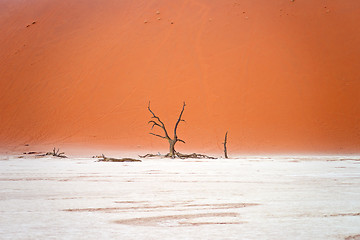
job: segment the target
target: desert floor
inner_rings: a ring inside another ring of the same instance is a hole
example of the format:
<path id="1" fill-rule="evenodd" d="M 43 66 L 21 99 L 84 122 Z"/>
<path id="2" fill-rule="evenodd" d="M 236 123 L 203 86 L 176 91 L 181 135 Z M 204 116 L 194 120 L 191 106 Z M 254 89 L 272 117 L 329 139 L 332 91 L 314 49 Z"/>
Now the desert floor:
<path id="1" fill-rule="evenodd" d="M 63 159 L 47 157 L 41 158 L 1 155 L 0 160 L 0 239 L 7 239 L 356 239 L 360 233 L 360 161 L 353 157 L 244 157 L 232 159 L 200 160 L 192 160 L 146 159 L 139 163 L 121 163 L 97 162 L 91 158 L 73 158 Z"/>

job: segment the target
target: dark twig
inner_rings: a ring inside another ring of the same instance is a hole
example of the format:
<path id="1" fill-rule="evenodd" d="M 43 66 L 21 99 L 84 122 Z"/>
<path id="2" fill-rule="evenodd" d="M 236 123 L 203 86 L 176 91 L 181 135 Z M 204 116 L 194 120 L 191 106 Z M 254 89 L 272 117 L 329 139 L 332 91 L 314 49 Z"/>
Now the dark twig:
<path id="1" fill-rule="evenodd" d="M 185 144 L 185 141 L 181 140 L 182 139 L 178 139 L 176 140 Z"/>
<path id="2" fill-rule="evenodd" d="M 149 133 L 149 134 L 162 138 L 166 139 L 166 137 L 156 134 L 152 133 Z"/>
<path id="3" fill-rule="evenodd" d="M 154 126 L 159 126 L 161 128 L 163 127 L 154 121 L 152 120 L 147 123 L 153 123 L 153 125 L 151 129 L 153 129 Z"/>

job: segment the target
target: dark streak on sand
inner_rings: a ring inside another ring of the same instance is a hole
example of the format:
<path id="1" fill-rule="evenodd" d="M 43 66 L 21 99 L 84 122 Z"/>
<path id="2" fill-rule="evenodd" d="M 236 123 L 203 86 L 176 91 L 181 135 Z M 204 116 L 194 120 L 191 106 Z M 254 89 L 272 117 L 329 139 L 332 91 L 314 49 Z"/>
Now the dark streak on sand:
<path id="1" fill-rule="evenodd" d="M 337 214 L 325 215 L 325 217 L 332 217 L 347 216 L 360 216 L 360 213 L 339 213 Z"/>
<path id="2" fill-rule="evenodd" d="M 131 206 L 125 207 L 121 207 L 99 208 L 85 208 L 65 209 L 62 211 L 73 212 L 99 212 L 97 211 L 105 212 L 122 211 L 126 211 L 130 210 L 132 211 L 137 210 L 143 212 L 148 212 L 153 211 L 159 209 L 169 208 L 173 208 L 176 206 L 174 205 L 141 205 L 132 207 Z M 234 209 L 245 208 L 243 207 L 254 206 L 258 205 L 260 204 L 252 203 L 227 203 L 223 204 L 186 204 L 182 206 L 178 204 L 177 207 L 180 208 L 175 210 L 182 210 L 180 211 L 187 210 L 209 210 Z M 131 203 L 133 202 L 129 202 L 127 203 Z"/>
<path id="3" fill-rule="evenodd" d="M 188 220 L 193 219 L 203 218 L 216 217 L 231 217 L 235 218 L 239 215 L 234 212 L 226 212 L 222 213 L 206 213 L 194 214 L 174 215 L 158 216 L 152 217 L 134 218 L 114 221 L 118 224 L 131 225 L 136 225 L 151 226 L 158 225 L 165 222 L 177 220 L 177 224 L 184 226 L 198 225 L 213 224 L 240 224 L 245 223 L 239 221 L 227 222 L 221 221 L 217 222 L 211 221 L 213 222 L 204 222 L 206 221 L 192 223 Z"/>
<path id="4" fill-rule="evenodd" d="M 221 209 L 238 208 L 242 208 L 250 206 L 256 206 L 260 204 L 254 203 L 225 203 L 223 204 L 196 204 L 186 205 L 186 207 L 209 207 L 213 209 Z"/>
<path id="5" fill-rule="evenodd" d="M 360 234 L 357 235 L 349 236 L 344 239 L 346 240 L 360 240 Z"/>

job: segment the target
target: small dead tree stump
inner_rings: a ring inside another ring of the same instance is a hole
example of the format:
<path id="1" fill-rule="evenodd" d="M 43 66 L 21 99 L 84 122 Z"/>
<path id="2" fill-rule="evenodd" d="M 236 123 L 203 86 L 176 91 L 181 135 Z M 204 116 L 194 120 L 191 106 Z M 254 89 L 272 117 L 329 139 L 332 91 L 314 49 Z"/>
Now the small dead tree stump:
<path id="1" fill-rule="evenodd" d="M 47 152 L 46 155 L 50 155 L 55 157 L 66 158 L 68 157 L 64 155 L 66 153 L 62 152 L 58 152 L 61 150 L 57 149 L 57 151 L 55 147 L 54 147 L 52 152 Z"/>
<path id="2" fill-rule="evenodd" d="M 225 137 L 224 144 L 223 142 L 224 148 L 224 153 L 226 160 L 228 158 L 227 149 L 227 138 L 228 132 L 226 132 Z"/>
<path id="3" fill-rule="evenodd" d="M 66 158 L 68 157 L 63 154 L 65 154 L 64 152 L 60 152 L 60 150 L 58 149 L 56 150 L 55 146 L 52 151 L 53 152 L 48 152 L 43 154 L 39 154 L 39 152 L 30 152 L 26 154 L 38 154 L 34 156 L 39 157 L 52 156 L 62 158 Z"/>

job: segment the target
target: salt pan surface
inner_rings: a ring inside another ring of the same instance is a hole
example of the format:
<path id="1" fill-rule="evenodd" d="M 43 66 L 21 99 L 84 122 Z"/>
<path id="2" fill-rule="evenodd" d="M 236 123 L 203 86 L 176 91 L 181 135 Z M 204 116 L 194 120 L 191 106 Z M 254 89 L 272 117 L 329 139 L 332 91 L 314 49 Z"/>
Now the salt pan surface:
<path id="1" fill-rule="evenodd" d="M 336 157 L 246 157 L 234 159 L 196 160 L 145 159 L 140 163 L 124 163 L 96 162 L 90 158 L 73 158 L 67 159 L 45 158 L 24 158 L 20 159 L 15 156 L 0 156 L 0 239 L 7 239 L 344 239 L 349 236 L 360 234 L 360 162 L 356 158 Z"/>

